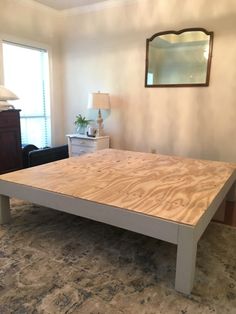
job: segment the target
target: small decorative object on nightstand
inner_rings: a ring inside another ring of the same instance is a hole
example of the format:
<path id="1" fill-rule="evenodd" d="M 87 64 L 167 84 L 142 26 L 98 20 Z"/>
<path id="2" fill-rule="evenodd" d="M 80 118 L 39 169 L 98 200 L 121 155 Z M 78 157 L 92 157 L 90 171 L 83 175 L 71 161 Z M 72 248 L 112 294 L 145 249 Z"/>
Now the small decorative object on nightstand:
<path id="1" fill-rule="evenodd" d="M 96 92 L 98 93 L 93 93 L 89 95 L 89 97 L 88 108 L 97 109 L 98 109 L 98 114 L 97 123 L 98 125 L 97 136 L 102 136 L 103 134 L 103 121 L 101 113 L 101 109 L 106 109 L 106 110 L 110 109 L 110 103 L 109 94 L 107 93 Z"/>
<path id="2" fill-rule="evenodd" d="M 91 153 L 102 149 L 109 148 L 109 136 L 103 136 L 89 137 L 85 135 L 77 134 L 69 134 L 67 135 L 68 139 L 69 157 L 82 155 L 87 153 Z"/>
<path id="3" fill-rule="evenodd" d="M 86 129 L 88 125 L 88 124 L 92 121 L 85 118 L 87 117 L 82 117 L 82 116 L 80 113 L 77 117 L 76 115 L 76 119 L 74 123 L 77 127 L 77 130 L 79 134 L 85 134 L 86 130 Z"/>

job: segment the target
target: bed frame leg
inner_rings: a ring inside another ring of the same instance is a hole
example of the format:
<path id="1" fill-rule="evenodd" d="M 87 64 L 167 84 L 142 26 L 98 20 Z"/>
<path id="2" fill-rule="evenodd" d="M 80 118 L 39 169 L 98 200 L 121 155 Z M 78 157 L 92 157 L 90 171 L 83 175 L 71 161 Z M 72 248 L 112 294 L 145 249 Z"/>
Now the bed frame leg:
<path id="1" fill-rule="evenodd" d="M 9 223 L 11 219 L 10 208 L 10 206 L 9 197 L 7 196 L 0 195 L 0 224 L 2 224 Z"/>
<path id="2" fill-rule="evenodd" d="M 175 289 L 180 292 L 186 294 L 190 294 L 193 286 L 195 271 L 196 258 L 197 246 L 197 242 L 194 236 L 194 229 L 190 227 L 186 226 L 179 226 L 178 240 L 177 253 L 176 274 L 175 283 Z"/>

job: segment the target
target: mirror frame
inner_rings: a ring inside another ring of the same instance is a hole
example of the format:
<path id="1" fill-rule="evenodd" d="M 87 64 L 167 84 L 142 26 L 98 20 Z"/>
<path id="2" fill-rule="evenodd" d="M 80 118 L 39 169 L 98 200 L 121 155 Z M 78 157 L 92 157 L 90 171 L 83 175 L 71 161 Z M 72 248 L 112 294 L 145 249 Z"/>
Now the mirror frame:
<path id="1" fill-rule="evenodd" d="M 197 87 L 202 86 L 204 87 L 209 86 L 210 76 L 211 62 L 212 58 L 213 42 L 214 33 L 212 32 L 208 32 L 206 29 L 202 28 L 187 28 L 177 31 L 172 30 L 168 31 L 164 31 L 156 33 L 146 40 L 146 49 L 145 70 L 145 87 L 149 88 L 160 87 Z M 192 32 L 199 31 L 203 32 L 207 35 L 210 36 L 209 47 L 209 52 L 207 66 L 206 81 L 203 83 L 187 83 L 181 84 L 183 83 L 177 84 L 158 84 L 148 85 L 147 82 L 148 67 L 149 61 L 148 57 L 149 51 L 149 43 L 157 37 L 162 35 L 171 34 L 179 35 L 185 32 Z"/>

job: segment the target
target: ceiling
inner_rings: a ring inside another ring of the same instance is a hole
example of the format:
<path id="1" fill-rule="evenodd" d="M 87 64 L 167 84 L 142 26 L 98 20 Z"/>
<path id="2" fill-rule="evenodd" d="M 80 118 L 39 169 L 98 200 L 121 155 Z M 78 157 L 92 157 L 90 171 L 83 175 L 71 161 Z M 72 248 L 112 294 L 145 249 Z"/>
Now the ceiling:
<path id="1" fill-rule="evenodd" d="M 57 10 L 61 10 L 73 8 L 83 6 L 97 3 L 107 1 L 109 0 L 33 0 L 35 1 L 50 7 L 55 9 Z"/>

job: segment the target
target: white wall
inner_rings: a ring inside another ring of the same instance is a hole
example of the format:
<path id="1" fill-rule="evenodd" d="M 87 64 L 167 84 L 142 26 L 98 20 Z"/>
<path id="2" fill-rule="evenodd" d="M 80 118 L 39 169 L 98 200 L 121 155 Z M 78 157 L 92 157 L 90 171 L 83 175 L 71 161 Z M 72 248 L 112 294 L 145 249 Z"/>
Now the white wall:
<path id="1" fill-rule="evenodd" d="M 105 119 L 105 131 L 110 134 L 112 147 L 146 151 L 154 149 L 161 153 L 174 154 L 220 160 L 236 161 L 236 147 L 235 143 L 236 129 L 236 102 L 235 98 L 236 80 L 235 58 L 236 54 L 236 0 L 181 0 L 135 0 L 110 0 L 105 2 L 113 4 L 99 10 L 99 6 L 94 6 L 97 10 L 81 14 L 80 10 L 70 10 L 64 13 L 60 13 L 28 0 L 0 0 L 0 38 L 5 34 L 31 42 L 39 42 L 51 47 L 52 59 L 52 103 L 53 141 L 55 145 L 65 142 L 65 133 L 74 132 L 74 122 L 76 114 L 80 113 L 92 116 L 86 109 L 88 92 L 97 90 L 110 92 L 112 105 L 111 114 Z M 156 32 L 173 29 L 178 30 L 187 27 L 203 27 L 215 33 L 211 73 L 210 86 L 205 88 L 144 88 L 145 56 L 145 40 Z M 62 51 L 60 44 L 64 37 Z"/>
<path id="2" fill-rule="evenodd" d="M 98 90 L 106 92 L 110 92 L 112 107 L 110 116 L 105 120 L 105 129 L 112 139 L 112 147 L 144 151 L 155 149 L 160 153 L 173 154 L 219 160 L 236 161 L 236 147 L 235 143 L 236 129 L 236 99 L 235 95 L 236 79 L 236 68 L 235 64 L 236 48 L 236 0 L 231 0 L 181 0 L 139 0 L 127 1 L 128 5 L 112 6 L 92 12 L 82 13 L 78 10 L 72 10 L 65 13 L 64 30 L 64 58 L 65 63 L 64 82 L 65 93 L 64 100 L 66 108 L 65 115 L 65 133 L 74 131 L 73 122 L 77 113 L 87 114 L 87 96 L 89 92 Z M 174 29 L 177 30 L 188 27 L 202 27 L 215 33 L 211 73 L 210 86 L 199 88 L 144 88 L 145 58 L 145 40 L 156 32 Z"/>
<path id="3" fill-rule="evenodd" d="M 51 71 L 51 89 L 52 93 L 51 97 L 52 119 L 52 140 L 54 145 L 60 144 L 65 142 L 64 119 L 64 109 L 62 101 L 61 72 L 61 54 L 60 33 L 61 31 L 60 14 L 56 11 L 29 0 L 0 0 L 0 40 L 10 40 L 22 43 L 35 45 L 48 48 L 49 52 Z M 3 82 L 2 69 L 0 71 L 0 81 Z"/>

